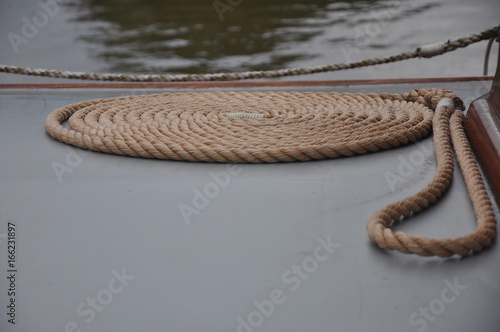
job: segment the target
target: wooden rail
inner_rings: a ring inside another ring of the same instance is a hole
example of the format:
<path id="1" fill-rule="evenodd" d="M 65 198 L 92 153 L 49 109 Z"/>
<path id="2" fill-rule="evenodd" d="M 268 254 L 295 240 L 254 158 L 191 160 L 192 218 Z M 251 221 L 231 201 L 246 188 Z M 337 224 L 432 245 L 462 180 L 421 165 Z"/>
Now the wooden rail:
<path id="1" fill-rule="evenodd" d="M 493 76 L 481 76 L 479 77 L 458 77 L 436 78 L 417 78 L 395 79 L 350 80 L 332 80 L 300 81 L 239 81 L 217 82 L 158 82 L 136 83 L 63 83 L 21 84 L 0 84 L 0 89 L 121 89 L 136 89 L 140 88 L 149 89 L 162 89 L 169 88 L 176 89 L 217 88 L 247 88 L 270 87 L 289 87 L 340 86 L 363 85 L 402 84 L 427 83 L 462 82 L 492 80 Z"/>
<path id="2" fill-rule="evenodd" d="M 500 205 L 500 58 L 499 56 L 495 77 L 490 92 L 472 102 L 468 110 L 465 120 L 465 130 L 477 159 L 481 166 L 487 178 L 496 200 L 497 204 Z"/>

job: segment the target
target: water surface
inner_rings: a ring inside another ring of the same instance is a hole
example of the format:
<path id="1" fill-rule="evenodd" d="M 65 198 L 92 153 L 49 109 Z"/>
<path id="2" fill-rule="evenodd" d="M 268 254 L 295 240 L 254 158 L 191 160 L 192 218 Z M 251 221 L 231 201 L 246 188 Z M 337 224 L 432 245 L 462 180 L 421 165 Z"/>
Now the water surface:
<path id="1" fill-rule="evenodd" d="M 42 4 L 48 1 L 20 0 L 1 0 L 0 34 L 2 38 L 0 53 L 0 63 L 15 65 L 92 72 L 145 73 L 157 74 L 170 73 L 205 73 L 290 68 L 353 61 L 410 51 L 421 45 L 455 38 L 489 28 L 499 23 L 500 6 L 497 0 L 466 1 L 462 0 L 385 1 L 343 1 L 323 0 L 279 1 L 247 0 L 243 1 L 181 0 L 83 0 L 61 1 L 50 10 L 44 10 Z M 402 63 L 338 72 L 288 78 L 283 79 L 341 79 L 463 76 L 480 75 L 486 42 L 433 59 L 411 60 Z M 15 34 L 24 38 L 23 28 L 27 21 L 32 23 L 41 10 L 53 15 L 22 43 L 14 46 L 8 37 Z M 57 79 L 26 77 L 1 73 L 0 82 L 57 82 Z M 495 45 L 490 63 L 494 69 L 497 51 Z"/>

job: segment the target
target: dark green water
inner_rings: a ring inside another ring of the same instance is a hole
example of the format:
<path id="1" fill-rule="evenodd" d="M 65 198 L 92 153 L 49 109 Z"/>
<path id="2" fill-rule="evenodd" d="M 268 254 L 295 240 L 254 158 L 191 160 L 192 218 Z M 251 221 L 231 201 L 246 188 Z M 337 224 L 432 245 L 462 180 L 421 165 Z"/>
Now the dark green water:
<path id="1" fill-rule="evenodd" d="M 273 69 L 317 65 L 360 60 L 371 57 L 388 55 L 411 50 L 420 45 L 457 37 L 489 28 L 498 23 L 499 5 L 495 0 L 466 1 L 462 0 L 424 1 L 340 1 L 322 0 L 302 1 L 224 0 L 108 0 L 68 1 L 60 2 L 55 15 L 48 20 L 28 42 L 13 46 L 7 35 L 12 32 L 22 37 L 23 18 L 31 21 L 42 8 L 39 1 L 23 0 L 1 0 L 1 40 L 0 63 L 15 65 L 85 71 L 149 73 L 200 73 Z M 414 60 L 400 64 L 338 73 L 321 74 L 301 78 L 312 79 L 455 76 L 480 75 L 485 43 L 435 60 Z M 0 82 L 21 81 L 19 76 L 1 74 Z M 23 78 L 22 81 L 32 81 L 38 78 Z"/>
<path id="2" fill-rule="evenodd" d="M 104 22 L 104 26 L 96 27 L 91 35 L 78 37 L 92 45 L 94 56 L 111 63 L 110 70 L 138 72 L 163 69 L 180 73 L 191 73 L 215 71 L 250 70 L 285 67 L 292 62 L 308 61 L 319 55 L 310 53 L 302 48 L 331 27 L 344 25 L 353 26 L 362 22 L 361 17 L 353 18 L 368 5 L 372 10 L 385 9 L 386 5 L 381 1 L 358 2 L 360 1 L 338 2 L 325 0 L 302 2 L 256 0 L 252 1 L 233 1 L 238 6 L 232 6 L 225 2 L 198 0 L 185 1 L 133 0 L 125 1 L 115 0 L 79 2 L 69 9 L 77 13 L 76 21 L 92 25 L 95 22 Z M 325 46 L 348 40 L 348 36 L 341 37 L 332 35 Z M 424 5 L 418 9 L 422 11 L 432 7 L 432 5 Z"/>

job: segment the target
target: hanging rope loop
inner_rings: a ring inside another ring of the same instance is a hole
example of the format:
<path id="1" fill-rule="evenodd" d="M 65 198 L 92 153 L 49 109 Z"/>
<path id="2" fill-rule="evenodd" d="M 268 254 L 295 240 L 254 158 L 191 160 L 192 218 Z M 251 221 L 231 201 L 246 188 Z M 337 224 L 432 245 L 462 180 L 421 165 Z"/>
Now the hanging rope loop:
<path id="1" fill-rule="evenodd" d="M 489 60 L 490 55 L 492 46 L 494 41 L 500 43 L 500 30 L 495 37 L 494 35 L 488 42 L 485 54 L 484 64 L 483 71 L 483 76 L 487 76 L 488 72 Z M 498 56 L 500 59 L 500 46 L 498 52 Z"/>
<path id="2" fill-rule="evenodd" d="M 496 237 L 496 223 L 495 216 L 480 173 L 463 128 L 463 112 L 454 109 L 454 104 L 449 99 L 440 101 L 433 120 L 434 136 L 434 142 L 437 164 L 437 169 L 433 178 L 427 186 L 416 194 L 385 207 L 374 214 L 367 223 L 368 237 L 382 248 L 389 250 L 396 250 L 404 253 L 425 256 L 432 256 L 449 257 L 455 254 L 465 256 L 473 251 L 479 252 L 484 248 L 491 245 Z M 450 185 L 454 170 L 454 166 L 452 142 L 477 219 L 477 227 L 475 232 L 462 237 L 446 239 L 432 239 L 416 236 L 409 236 L 402 232 L 394 232 L 391 227 L 395 223 L 416 213 L 421 211 L 437 201 Z"/>

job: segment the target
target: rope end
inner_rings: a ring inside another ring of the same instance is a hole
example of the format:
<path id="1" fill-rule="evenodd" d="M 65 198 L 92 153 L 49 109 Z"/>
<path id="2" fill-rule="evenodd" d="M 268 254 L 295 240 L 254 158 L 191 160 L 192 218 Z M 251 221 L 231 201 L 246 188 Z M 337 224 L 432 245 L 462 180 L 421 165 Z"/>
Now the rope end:
<path id="1" fill-rule="evenodd" d="M 455 109 L 455 105 L 453 100 L 450 98 L 442 98 L 438 103 L 436 107 L 436 110 L 443 106 L 447 107 L 450 111 L 453 111 Z"/>

